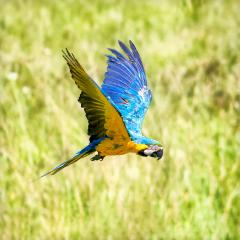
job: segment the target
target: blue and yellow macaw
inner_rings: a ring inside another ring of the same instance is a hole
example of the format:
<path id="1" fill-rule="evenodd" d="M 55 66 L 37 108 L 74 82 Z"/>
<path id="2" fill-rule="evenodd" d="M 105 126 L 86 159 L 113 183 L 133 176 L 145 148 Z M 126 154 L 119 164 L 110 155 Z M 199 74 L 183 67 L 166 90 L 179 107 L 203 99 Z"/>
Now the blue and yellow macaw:
<path id="1" fill-rule="evenodd" d="M 160 159 L 163 154 L 163 149 L 158 141 L 142 136 L 141 128 L 144 117 L 151 101 L 152 96 L 151 91 L 148 87 L 145 71 L 139 54 L 134 44 L 130 40 L 130 49 L 119 40 L 119 44 L 125 55 L 113 49 L 109 49 L 113 55 L 107 55 L 108 63 L 107 70 L 101 89 L 97 84 L 85 71 L 73 54 L 67 50 L 63 52 L 63 56 L 67 62 L 73 79 L 81 92 L 80 96 L 78 100 L 85 111 L 88 122 L 88 134 L 90 137 L 90 144 L 78 152 L 70 159 L 62 163 L 42 176 L 52 175 L 80 159 L 92 153 L 97 152 L 95 156 L 91 158 L 92 161 L 101 160 L 106 156 L 115 155 L 120 155 L 128 153 L 135 153 L 142 156 L 150 156 Z"/>

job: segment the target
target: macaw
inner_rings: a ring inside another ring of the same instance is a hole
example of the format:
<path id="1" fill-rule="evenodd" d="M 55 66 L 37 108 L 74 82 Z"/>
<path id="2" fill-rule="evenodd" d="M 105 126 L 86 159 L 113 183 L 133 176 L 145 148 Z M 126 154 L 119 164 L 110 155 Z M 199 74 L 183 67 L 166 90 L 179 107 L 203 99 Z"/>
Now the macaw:
<path id="1" fill-rule="evenodd" d="M 119 155 L 130 153 L 134 153 L 146 157 L 148 156 L 160 159 L 163 154 L 163 148 L 158 141 L 143 136 L 141 129 L 144 117 L 152 98 L 152 93 L 148 86 L 145 71 L 139 54 L 133 42 L 129 40 L 130 48 L 120 41 L 118 42 L 125 55 L 113 49 L 109 48 L 111 55 L 106 55 L 108 59 L 108 64 L 103 83 L 101 87 L 88 75 L 72 53 L 67 50 L 63 51 L 63 56 L 66 61 L 73 79 L 81 92 L 80 96 L 78 100 L 85 112 L 88 122 L 88 132 L 90 143 L 84 148 L 75 154 L 73 157 L 41 176 L 53 175 L 64 168 L 84 157 L 95 152 L 98 153 L 90 159 L 93 161 L 98 160 L 103 160 L 104 156 Z"/>

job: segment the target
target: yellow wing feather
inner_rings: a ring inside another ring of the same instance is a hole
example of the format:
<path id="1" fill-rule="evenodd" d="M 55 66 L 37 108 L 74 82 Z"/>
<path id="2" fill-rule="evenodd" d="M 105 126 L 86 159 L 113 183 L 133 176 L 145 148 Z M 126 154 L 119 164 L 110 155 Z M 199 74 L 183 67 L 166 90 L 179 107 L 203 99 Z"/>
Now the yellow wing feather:
<path id="1" fill-rule="evenodd" d="M 67 49 L 63 56 L 66 60 L 73 78 L 76 84 L 81 91 L 95 102 L 92 111 L 100 111 L 104 116 L 104 127 L 106 132 L 102 134 L 109 136 L 110 139 L 114 139 L 114 142 L 120 141 L 129 142 L 130 140 L 128 133 L 121 117 L 119 113 L 109 101 L 106 97 L 101 91 L 97 84 L 90 78 L 83 68 L 76 59 L 73 54 L 72 55 Z"/>

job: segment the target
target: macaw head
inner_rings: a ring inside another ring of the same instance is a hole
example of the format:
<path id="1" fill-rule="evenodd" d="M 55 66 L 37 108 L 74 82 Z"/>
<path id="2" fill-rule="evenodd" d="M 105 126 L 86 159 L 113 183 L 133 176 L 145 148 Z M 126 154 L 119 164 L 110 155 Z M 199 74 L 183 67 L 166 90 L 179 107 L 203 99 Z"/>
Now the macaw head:
<path id="1" fill-rule="evenodd" d="M 147 157 L 148 156 L 156 158 L 158 158 L 158 160 L 162 158 L 163 154 L 163 147 L 158 145 L 149 145 L 148 148 L 142 150 L 138 152 L 139 155 Z"/>

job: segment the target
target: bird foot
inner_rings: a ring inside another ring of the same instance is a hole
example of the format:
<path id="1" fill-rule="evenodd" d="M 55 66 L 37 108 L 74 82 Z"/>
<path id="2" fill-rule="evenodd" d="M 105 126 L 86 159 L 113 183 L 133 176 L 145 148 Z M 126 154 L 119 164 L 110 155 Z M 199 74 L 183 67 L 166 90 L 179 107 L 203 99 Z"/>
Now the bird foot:
<path id="1" fill-rule="evenodd" d="M 104 158 L 105 157 L 98 154 L 94 156 L 91 158 L 91 161 L 97 161 L 98 160 L 103 161 Z"/>

